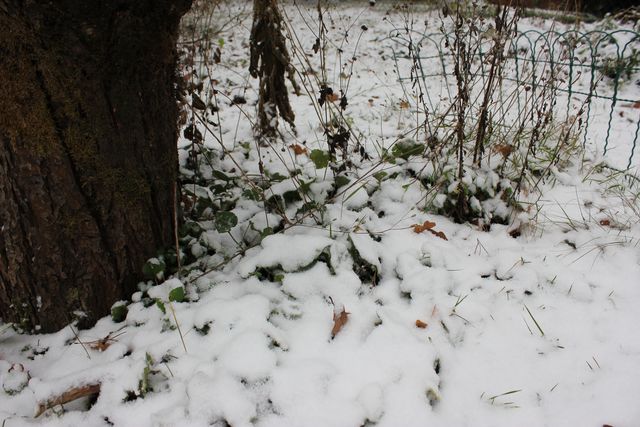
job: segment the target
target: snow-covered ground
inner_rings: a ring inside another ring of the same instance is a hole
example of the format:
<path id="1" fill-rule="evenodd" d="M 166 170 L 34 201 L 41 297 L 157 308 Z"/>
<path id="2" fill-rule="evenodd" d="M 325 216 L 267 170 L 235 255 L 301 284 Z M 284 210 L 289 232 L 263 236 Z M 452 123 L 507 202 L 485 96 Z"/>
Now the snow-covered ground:
<path id="1" fill-rule="evenodd" d="M 326 14 L 328 80 L 345 89 L 353 55 L 357 57 L 348 86 L 349 103 L 345 114 L 372 160 L 354 159 L 355 168 L 346 174 L 352 181 L 332 195 L 333 173 L 310 158 L 311 149 L 328 149 L 314 106 L 307 96 L 292 97 L 298 135 L 281 126 L 286 143 L 269 148 L 255 145 L 250 121 L 255 117 L 256 83 L 246 72 L 250 16 L 243 14 L 221 33 L 221 64 L 211 70 L 219 93 L 215 133 L 202 132 L 211 157 L 201 160 L 200 173 L 218 186 L 190 186 L 192 193 L 211 198 L 216 208 L 227 202 L 239 222 L 229 230 L 215 217 L 200 220 L 197 237 L 183 242 L 195 261 L 179 276 L 144 285 L 133 297 L 123 323 L 106 316 L 91 329 L 79 331 L 69 327 L 50 335 L 22 335 L 0 324 L 0 426 L 32 426 L 334 426 L 599 426 L 640 427 L 640 226 L 637 183 L 578 162 L 554 173 L 555 179 L 530 198 L 531 205 L 505 225 L 493 224 L 488 232 L 473 224 L 460 224 L 426 211 L 428 193 L 413 176 L 422 169 L 422 158 L 397 159 L 395 164 L 378 163 L 381 153 L 416 120 L 401 103 L 403 97 L 391 51 L 390 31 L 405 24 L 407 12 L 382 3 L 350 2 Z M 265 199 L 305 187 L 304 196 L 327 205 L 299 223 L 293 221 L 305 200 L 289 202 L 283 212 L 291 221 L 282 232 L 261 238 L 260 233 L 282 221 L 278 210 L 265 211 L 264 202 L 252 200 L 249 184 L 240 175 L 259 181 L 260 163 L 273 184 L 264 190 Z M 318 24 L 313 4 L 285 7 L 288 19 L 310 57 Z M 55 407 L 52 399 L 97 385 L 100 392 L 87 410 L 88 398 Z M 189 140 L 180 139 L 183 172 L 188 175 Z M 411 15 L 437 29 L 438 15 L 422 13 Z M 640 98 L 640 88 L 631 82 L 624 89 L 626 96 Z M 549 22 L 532 19 L 525 24 L 544 28 Z M 248 5 L 230 5 L 226 11 L 232 15 Z M 247 104 L 230 105 L 235 95 L 245 97 Z M 635 131 L 635 122 L 629 122 L 628 134 Z M 172 290 L 183 287 L 184 297 Z"/>

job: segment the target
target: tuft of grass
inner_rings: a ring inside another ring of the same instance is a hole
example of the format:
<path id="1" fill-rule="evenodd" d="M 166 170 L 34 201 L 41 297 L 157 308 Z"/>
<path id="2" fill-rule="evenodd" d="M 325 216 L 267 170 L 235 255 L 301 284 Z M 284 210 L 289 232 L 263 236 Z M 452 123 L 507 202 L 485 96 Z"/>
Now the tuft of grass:
<path id="1" fill-rule="evenodd" d="M 487 399 L 487 401 L 493 405 L 499 404 L 500 405 L 505 407 L 514 408 L 519 408 L 519 406 L 515 404 L 515 402 L 510 401 L 504 402 L 500 402 L 496 403 L 496 400 L 502 397 L 515 394 L 520 392 L 523 390 L 521 389 L 514 389 L 516 390 L 512 390 L 492 396 Z"/>

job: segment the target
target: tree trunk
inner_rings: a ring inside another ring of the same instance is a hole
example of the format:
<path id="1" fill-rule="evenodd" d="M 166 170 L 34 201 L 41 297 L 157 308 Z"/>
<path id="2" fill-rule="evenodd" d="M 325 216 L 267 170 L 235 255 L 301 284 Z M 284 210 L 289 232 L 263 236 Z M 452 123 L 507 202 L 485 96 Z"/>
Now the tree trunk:
<path id="1" fill-rule="evenodd" d="M 67 325 L 80 312 L 84 313 L 82 322 L 87 326 L 108 312 L 114 301 L 129 297 L 141 275 L 141 267 L 145 260 L 172 242 L 174 187 L 177 172 L 175 78 L 175 46 L 179 21 L 190 5 L 190 0 L 125 0 L 115 1 L 63 0 L 52 1 L 0 0 L 0 318 L 29 330 L 54 331 Z"/>

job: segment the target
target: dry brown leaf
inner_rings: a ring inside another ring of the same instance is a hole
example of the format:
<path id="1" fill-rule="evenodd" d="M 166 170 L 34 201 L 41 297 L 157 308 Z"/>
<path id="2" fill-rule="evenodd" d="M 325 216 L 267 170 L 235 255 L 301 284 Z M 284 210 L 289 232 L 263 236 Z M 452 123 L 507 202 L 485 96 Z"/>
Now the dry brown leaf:
<path id="1" fill-rule="evenodd" d="M 341 312 L 337 315 L 334 311 L 333 317 L 334 325 L 331 332 L 332 340 L 340 331 L 347 322 L 348 320 L 348 315 L 351 314 L 347 312 L 343 306 Z"/>
<path id="2" fill-rule="evenodd" d="M 307 148 L 302 146 L 298 144 L 293 144 L 288 147 L 290 148 L 294 151 L 295 155 L 309 154 Z"/>
<path id="3" fill-rule="evenodd" d="M 110 347 L 110 345 L 117 341 L 118 337 L 126 332 L 122 332 L 116 333 L 118 331 L 113 331 L 115 332 L 111 332 L 102 338 L 101 339 L 87 342 L 84 343 L 90 348 L 101 352 L 104 351 Z"/>
<path id="4" fill-rule="evenodd" d="M 404 100 L 401 100 L 400 103 L 400 108 L 403 109 L 409 109 L 410 105 L 408 101 Z"/>
<path id="5" fill-rule="evenodd" d="M 428 325 L 428 324 L 418 319 L 415 323 L 416 327 L 423 329 L 425 329 Z"/>
<path id="6" fill-rule="evenodd" d="M 96 350 L 100 352 L 102 352 L 109 348 L 109 347 L 114 341 L 106 339 L 101 339 L 99 340 L 98 340 L 86 343 L 91 349 Z"/>
<path id="7" fill-rule="evenodd" d="M 423 232 L 428 231 L 434 235 L 444 240 L 448 240 L 444 232 L 440 231 L 437 231 L 433 229 L 435 227 L 436 223 L 430 221 L 426 221 L 422 224 L 413 224 L 413 231 L 418 234 Z"/>
<path id="8" fill-rule="evenodd" d="M 326 99 L 330 102 L 336 102 L 340 100 L 342 98 L 336 93 L 330 93 L 332 94 L 327 94 Z"/>
<path id="9" fill-rule="evenodd" d="M 448 241 L 448 239 L 444 232 L 440 231 L 436 231 L 431 229 L 429 231 L 436 236 L 446 241 Z"/>
<path id="10" fill-rule="evenodd" d="M 435 227 L 436 223 L 430 221 L 426 221 L 422 224 L 414 224 L 413 227 L 414 232 L 419 234 L 420 233 L 424 232 L 425 230 L 429 230 Z"/>
<path id="11" fill-rule="evenodd" d="M 101 385 L 99 384 L 91 384 L 72 388 L 68 390 L 60 395 L 39 404 L 34 418 L 36 418 L 43 414 L 47 410 L 58 405 L 62 405 L 71 402 L 80 398 L 99 394 Z"/>
<path id="12" fill-rule="evenodd" d="M 608 219 L 603 219 L 599 221 L 599 224 L 603 226 L 610 226 L 611 224 L 610 220 Z"/>
<path id="13" fill-rule="evenodd" d="M 496 144 L 494 147 L 495 152 L 499 153 L 500 154 L 505 158 L 507 157 L 513 152 L 514 146 L 507 144 Z"/>

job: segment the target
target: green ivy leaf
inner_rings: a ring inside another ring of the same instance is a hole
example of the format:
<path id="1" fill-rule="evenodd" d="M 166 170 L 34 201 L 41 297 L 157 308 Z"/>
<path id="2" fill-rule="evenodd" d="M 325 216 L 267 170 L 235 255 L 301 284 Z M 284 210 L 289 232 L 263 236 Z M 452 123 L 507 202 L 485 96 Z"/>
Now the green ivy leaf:
<path id="1" fill-rule="evenodd" d="M 162 274 L 163 274 L 166 268 L 166 265 L 164 261 L 158 258 L 150 258 L 143 266 L 142 271 L 145 277 L 151 279 L 156 278 Z"/>
<path id="2" fill-rule="evenodd" d="M 267 212 L 272 212 L 276 211 L 277 212 L 284 211 L 286 208 L 286 204 L 284 199 L 280 194 L 276 194 L 267 199 L 265 205 L 265 209 L 266 207 Z"/>
<path id="3" fill-rule="evenodd" d="M 256 201 L 261 200 L 260 194 L 258 190 L 254 189 L 245 189 L 242 194 L 243 197 L 249 200 Z"/>
<path id="4" fill-rule="evenodd" d="M 234 227 L 238 224 L 238 218 L 234 213 L 226 211 L 216 213 L 215 219 L 215 226 L 216 230 L 220 233 L 225 233 L 230 231 Z"/>
<path id="5" fill-rule="evenodd" d="M 177 267 L 177 262 L 178 256 L 177 256 L 175 248 L 167 248 L 165 252 L 163 253 L 162 258 L 165 263 L 169 269 L 171 269 Z M 180 255 L 182 258 L 184 255 L 181 250 Z"/>
<path id="6" fill-rule="evenodd" d="M 180 286 L 171 290 L 169 294 L 169 301 L 176 302 L 183 302 L 185 299 L 185 292 L 184 287 Z"/>
<path id="7" fill-rule="evenodd" d="M 285 176 L 277 172 L 276 172 L 272 174 L 267 174 L 271 182 L 276 183 L 283 181 L 287 179 L 287 176 Z"/>
<path id="8" fill-rule="evenodd" d="M 344 176 L 340 175 L 335 178 L 335 188 L 339 188 L 348 184 L 351 182 L 350 179 Z"/>
<path id="9" fill-rule="evenodd" d="M 125 320 L 128 313 L 128 309 L 127 309 L 126 305 L 122 304 L 123 305 L 117 305 L 111 308 L 111 315 L 112 319 L 115 323 L 119 323 Z"/>
<path id="10" fill-rule="evenodd" d="M 383 171 L 380 171 L 373 174 L 373 176 L 378 182 L 380 182 L 388 175 L 387 172 Z"/>
<path id="11" fill-rule="evenodd" d="M 211 173 L 214 178 L 225 181 L 229 181 L 232 179 L 222 172 L 218 170 L 213 169 L 212 171 L 211 169 Z"/>
<path id="12" fill-rule="evenodd" d="M 213 194 L 218 195 L 224 195 L 227 191 L 227 185 L 220 185 L 216 184 L 210 186 L 210 190 L 211 190 Z"/>
<path id="13" fill-rule="evenodd" d="M 392 149 L 392 153 L 395 157 L 399 157 L 407 160 L 410 156 L 419 155 L 423 152 L 424 146 L 421 144 L 410 141 L 403 141 L 394 145 Z"/>
<path id="14" fill-rule="evenodd" d="M 321 169 L 327 167 L 329 163 L 330 157 L 328 153 L 322 150 L 314 149 L 309 156 L 315 165 L 317 169 Z"/>
<path id="15" fill-rule="evenodd" d="M 179 233 L 181 237 L 190 236 L 194 237 L 198 237 L 202 234 L 203 230 L 201 226 L 196 222 L 192 221 L 188 221 L 183 224 L 180 228 Z"/>
<path id="16" fill-rule="evenodd" d="M 209 321 L 202 326 L 203 327 L 198 327 L 194 325 L 194 328 L 200 335 L 205 336 L 208 334 L 211 328 Z"/>
<path id="17" fill-rule="evenodd" d="M 315 179 L 310 180 L 312 181 L 306 182 L 300 179 L 300 183 L 299 190 L 302 194 L 309 194 L 311 190 L 311 183 L 312 185 L 315 181 Z"/>
<path id="18" fill-rule="evenodd" d="M 296 214 L 304 214 L 311 211 L 315 211 L 322 212 L 326 211 L 326 209 L 324 205 L 312 200 L 303 204 L 297 211 Z"/>
<path id="19" fill-rule="evenodd" d="M 267 227 L 261 231 L 261 239 L 263 239 L 268 236 L 273 234 L 274 232 L 272 227 Z"/>
<path id="20" fill-rule="evenodd" d="M 286 204 L 289 204 L 297 201 L 301 201 L 303 199 L 300 195 L 297 190 L 292 190 L 285 192 L 282 196 Z"/>
<path id="21" fill-rule="evenodd" d="M 155 301 L 156 306 L 160 309 L 163 314 L 166 314 L 166 308 L 164 302 L 161 301 L 163 300 L 157 299 Z"/>

